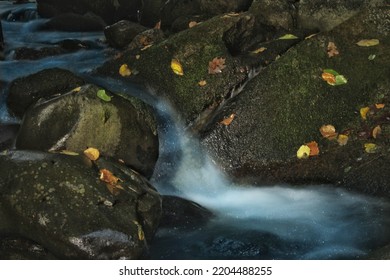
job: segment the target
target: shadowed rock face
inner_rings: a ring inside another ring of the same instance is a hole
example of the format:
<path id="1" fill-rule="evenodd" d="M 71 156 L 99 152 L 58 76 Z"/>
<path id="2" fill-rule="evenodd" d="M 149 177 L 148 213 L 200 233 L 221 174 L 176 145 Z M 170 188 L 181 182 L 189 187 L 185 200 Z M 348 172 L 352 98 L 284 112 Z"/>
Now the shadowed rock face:
<path id="1" fill-rule="evenodd" d="M 123 160 L 127 165 L 131 166 L 146 176 L 151 176 L 158 156 L 158 142 L 156 130 L 156 125 L 151 108 L 135 98 L 127 99 L 107 92 L 112 98 L 109 103 L 96 96 L 100 88 L 90 85 L 82 87 L 79 91 L 72 91 L 32 106 L 25 115 L 16 143 L 17 149 L 25 149 L 47 151 L 69 150 L 81 153 L 88 147 L 95 147 L 104 155 Z"/>
<path id="2" fill-rule="evenodd" d="M 159 195 L 144 178 L 137 173 L 118 163 L 114 163 L 103 159 L 93 162 L 83 156 L 71 156 L 38 152 L 20 151 L 14 151 L 0 155 L 0 218 L 1 222 L 0 231 L 1 236 L 17 236 L 27 240 L 32 240 L 25 246 L 30 247 L 35 243 L 46 249 L 47 253 L 62 259 L 128 259 L 139 258 L 147 252 L 147 244 L 151 239 L 158 225 L 161 213 L 161 200 Z M 109 170 L 120 179 L 121 188 L 112 194 L 106 183 L 99 180 L 99 170 L 103 168 Z M 12 249 L 12 242 L 2 242 L 1 247 Z"/>

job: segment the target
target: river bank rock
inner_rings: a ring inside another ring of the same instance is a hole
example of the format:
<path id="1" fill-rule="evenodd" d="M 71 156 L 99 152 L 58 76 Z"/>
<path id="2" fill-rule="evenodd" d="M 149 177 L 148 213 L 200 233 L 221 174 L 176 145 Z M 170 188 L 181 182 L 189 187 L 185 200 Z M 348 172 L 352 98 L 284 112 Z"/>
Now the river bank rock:
<path id="1" fill-rule="evenodd" d="M 87 13 L 82 15 L 75 13 L 66 13 L 57 15 L 48 20 L 41 28 L 41 30 L 53 30 L 69 32 L 83 32 L 102 31 L 106 25 L 103 19 L 96 15 L 92 13 Z"/>
<path id="2" fill-rule="evenodd" d="M 137 259 L 147 253 L 147 244 L 151 240 L 158 225 L 161 213 L 161 200 L 159 195 L 149 183 L 142 176 L 121 164 L 109 161 L 102 158 L 97 161 L 93 162 L 83 156 L 74 156 L 26 151 L 12 151 L 0 155 L 0 217 L 1 221 L 0 228 L 1 236 L 11 238 L 15 236 L 30 240 L 46 249 L 51 254 L 60 259 Z M 116 188 L 116 192 L 112 192 L 107 184 L 98 178 L 100 169 L 107 169 L 120 179 L 120 187 Z"/>
<path id="3" fill-rule="evenodd" d="M 91 147 L 97 148 L 103 155 L 122 160 L 128 165 L 149 178 L 153 171 L 158 155 L 158 143 L 156 123 L 150 107 L 133 97 L 123 97 L 109 92 L 105 93 L 112 98 L 109 102 L 105 101 L 97 96 L 99 89 L 102 93 L 105 90 L 93 85 L 86 85 L 56 97 L 39 102 L 30 108 L 25 115 L 16 142 L 16 149 L 23 149 L 49 151 L 69 150 L 75 152 L 82 153 L 86 148 Z"/>
<path id="4" fill-rule="evenodd" d="M 227 173 L 255 177 L 261 182 L 269 179 L 283 182 L 289 177 L 295 183 L 306 183 L 314 181 L 322 181 L 351 186 L 359 172 L 366 175 L 364 182 L 355 187 L 364 189 L 370 193 L 385 193 L 389 196 L 389 173 L 385 164 L 389 162 L 388 152 L 389 146 L 389 120 L 388 116 L 390 75 L 388 65 L 390 60 L 389 47 L 389 7 L 367 9 L 331 31 L 319 34 L 298 44 L 265 69 L 249 83 L 241 94 L 227 102 L 203 133 L 202 142 L 205 147 Z M 343 146 L 322 137 L 319 131 L 320 127 L 329 124 L 334 125 L 338 133 L 349 134 L 349 142 Z M 318 157 L 314 156 L 305 161 L 297 159 L 296 153 L 300 146 L 311 141 L 319 143 L 321 153 Z M 345 85 L 331 86 L 320 77 L 325 68 L 332 68 L 346 77 L 348 81 Z M 355 44 L 361 40 L 372 38 L 378 39 L 380 44 L 370 47 L 362 47 Z M 340 52 L 337 56 L 329 57 L 327 50 L 329 42 L 334 42 Z M 360 109 L 373 106 L 366 121 L 360 115 Z M 373 137 L 372 131 L 378 125 L 382 126 L 382 134 L 378 137 Z M 374 151 L 368 151 L 364 148 L 367 143 L 374 143 L 378 149 Z M 375 104 L 385 104 L 383 109 L 374 109 Z M 228 125 L 220 122 L 233 115 Z"/>
<path id="5" fill-rule="evenodd" d="M 108 26 L 104 29 L 104 33 L 108 44 L 113 47 L 118 48 L 123 48 L 127 46 L 136 36 L 146 30 L 148 29 L 142 25 L 125 20 L 122 20 L 112 25 Z"/>
<path id="6" fill-rule="evenodd" d="M 7 99 L 7 106 L 17 117 L 22 117 L 27 108 L 39 100 L 47 98 L 52 95 L 68 91 L 84 84 L 84 80 L 67 70 L 56 68 L 51 69 L 43 70 L 34 74 L 16 79 L 12 81 L 9 87 L 9 93 Z"/>
<path id="7" fill-rule="evenodd" d="M 20 126 L 16 124 L 0 124 L 0 151 L 12 148 L 18 132 Z"/>

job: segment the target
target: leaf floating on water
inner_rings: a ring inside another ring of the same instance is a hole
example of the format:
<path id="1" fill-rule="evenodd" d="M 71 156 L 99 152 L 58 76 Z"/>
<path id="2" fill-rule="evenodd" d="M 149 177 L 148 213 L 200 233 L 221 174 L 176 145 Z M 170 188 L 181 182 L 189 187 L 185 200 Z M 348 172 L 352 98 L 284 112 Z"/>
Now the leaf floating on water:
<path id="1" fill-rule="evenodd" d="M 346 145 L 349 139 L 349 137 L 347 135 L 343 134 L 339 134 L 337 140 L 337 141 L 340 146 L 342 146 Z"/>
<path id="2" fill-rule="evenodd" d="M 382 130 L 380 126 L 381 125 L 379 125 L 375 127 L 372 132 L 372 135 L 374 139 L 378 139 L 376 138 L 381 134 Z"/>
<path id="3" fill-rule="evenodd" d="M 97 97 L 98 97 L 104 101 L 109 102 L 111 101 L 111 97 L 108 95 L 107 95 L 105 90 L 103 89 L 101 89 L 97 91 Z"/>
<path id="4" fill-rule="evenodd" d="M 222 70 L 226 67 L 225 63 L 226 59 L 222 58 L 215 57 L 212 61 L 209 62 L 208 73 L 211 74 L 215 74 L 222 73 Z"/>
<path id="5" fill-rule="evenodd" d="M 220 122 L 220 124 L 222 124 L 226 126 L 229 126 L 232 122 L 234 119 L 236 114 L 234 113 L 231 114 L 231 115 Z"/>
<path id="6" fill-rule="evenodd" d="M 363 39 L 356 43 L 358 46 L 365 47 L 369 47 L 374 46 L 379 44 L 381 42 L 377 39 Z"/>
<path id="7" fill-rule="evenodd" d="M 368 107 L 364 107 L 360 109 L 360 114 L 363 120 L 367 120 L 367 115 L 370 110 L 370 108 Z"/>
<path id="8" fill-rule="evenodd" d="M 310 150 L 309 156 L 318 156 L 320 151 L 319 150 L 318 143 L 315 141 L 313 141 L 306 144 L 306 146 L 308 146 Z"/>
<path id="9" fill-rule="evenodd" d="M 185 74 L 184 73 L 181 63 L 176 59 L 172 59 L 171 62 L 171 68 L 173 72 L 177 75 L 181 76 Z"/>
<path id="10" fill-rule="evenodd" d="M 293 34 L 286 34 L 278 38 L 278 40 L 285 40 L 298 39 L 298 37 Z"/>
<path id="11" fill-rule="evenodd" d="M 320 131 L 321 135 L 325 138 L 332 140 L 336 138 L 338 134 L 336 131 L 335 127 L 333 125 L 327 124 L 329 125 L 325 125 L 321 126 Z"/>
<path id="12" fill-rule="evenodd" d="M 327 53 L 329 58 L 331 58 L 331 57 L 339 55 L 339 51 L 338 51 L 337 47 L 334 42 L 329 42 L 327 48 Z"/>
<path id="13" fill-rule="evenodd" d="M 368 153 L 375 153 L 377 150 L 377 145 L 373 143 L 366 143 L 365 145 L 364 143 L 365 152 Z"/>
<path id="14" fill-rule="evenodd" d="M 122 64 L 119 69 L 119 74 L 123 77 L 130 76 L 132 73 L 130 69 L 127 64 Z"/>
<path id="15" fill-rule="evenodd" d="M 67 150 L 63 150 L 58 153 L 71 156 L 78 156 L 79 154 L 79 153 Z"/>
<path id="16" fill-rule="evenodd" d="M 310 155 L 310 147 L 306 145 L 303 145 L 298 149 L 297 154 L 297 158 L 300 159 L 305 159 L 309 157 Z"/>
<path id="17" fill-rule="evenodd" d="M 94 161 L 98 159 L 100 155 L 100 153 L 98 149 L 90 147 L 91 148 L 89 148 L 85 150 L 84 151 L 84 155 L 91 160 Z"/>
<path id="18" fill-rule="evenodd" d="M 267 48 L 265 47 L 261 47 L 253 51 L 252 52 L 252 53 L 257 54 L 264 52 Z"/>

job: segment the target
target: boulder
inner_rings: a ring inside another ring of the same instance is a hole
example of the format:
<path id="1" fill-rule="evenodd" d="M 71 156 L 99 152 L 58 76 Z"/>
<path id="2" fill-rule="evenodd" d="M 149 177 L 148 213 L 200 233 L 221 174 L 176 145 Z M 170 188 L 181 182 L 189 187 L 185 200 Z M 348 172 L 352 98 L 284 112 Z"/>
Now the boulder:
<path id="1" fill-rule="evenodd" d="M 43 30 L 53 30 L 71 32 L 85 32 L 98 31 L 102 31 L 106 25 L 104 21 L 100 17 L 93 14 L 89 13 L 82 15 L 75 13 L 66 13 L 55 16 L 46 22 L 41 28 Z"/>
<path id="2" fill-rule="evenodd" d="M 112 25 L 108 26 L 104 29 L 104 33 L 108 44 L 115 48 L 123 48 L 127 46 L 136 36 L 148 28 L 142 26 L 142 25 L 125 20 L 122 20 Z"/>
<path id="3" fill-rule="evenodd" d="M 20 126 L 17 124 L 0 124 L 0 151 L 7 149 L 9 149 L 13 147 L 16 136 L 18 132 Z"/>
<path id="4" fill-rule="evenodd" d="M 161 213 L 161 201 L 160 197 L 153 187 L 140 175 L 122 164 L 101 158 L 94 162 L 83 156 L 76 156 L 26 151 L 12 151 L 0 155 L 0 236 L 6 236 L 10 239 L 25 239 L 42 247 L 56 258 L 63 259 L 137 259 L 146 254 L 148 244 L 151 240 L 157 228 Z M 111 181 L 114 186 L 99 180 L 99 172 L 102 168 L 111 171 L 120 181 Z"/>
<path id="5" fill-rule="evenodd" d="M 12 81 L 9 87 L 9 94 L 7 100 L 7 104 L 12 113 L 19 117 L 22 117 L 24 113 L 30 105 L 34 104 L 37 101 L 42 98 L 47 98 L 51 95 L 53 95 L 68 91 L 84 84 L 84 80 L 67 70 L 56 68 L 43 70 L 34 74 L 16 79 Z"/>
<path id="6" fill-rule="evenodd" d="M 388 156 L 389 111 L 386 109 L 389 98 L 390 73 L 388 65 L 390 60 L 389 47 L 389 7 L 367 9 L 355 16 L 332 31 L 319 34 L 304 41 L 292 48 L 248 83 L 244 91 L 235 98 L 230 99 L 202 133 L 202 143 L 224 170 L 232 175 L 256 178 L 259 183 L 270 180 L 280 182 L 292 181 L 294 183 L 322 182 L 347 184 L 348 180 L 355 183 L 368 192 L 389 195 L 389 172 L 385 169 L 390 160 Z M 336 127 L 337 132 L 349 134 L 349 143 L 343 146 L 322 137 L 319 131 L 320 127 L 329 123 Z M 311 141 L 319 143 L 321 154 L 317 157 L 311 157 L 307 160 L 298 160 L 296 153 L 300 146 Z M 330 67 L 345 76 L 348 82 L 342 85 L 331 86 L 321 78 L 322 70 Z M 377 38 L 381 43 L 371 47 L 361 47 L 356 44 L 361 39 Z M 334 42 L 340 54 L 329 58 L 327 51 L 328 42 Z M 363 146 L 370 142 L 376 143 L 378 147 L 377 153 L 367 153 Z M 362 119 L 359 110 L 367 106 L 371 106 L 371 112 L 367 120 Z M 378 125 L 382 126 L 382 135 L 376 139 L 372 136 L 372 129 Z M 367 179 L 360 183 L 354 180 L 361 170 Z M 233 114 L 232 121 L 228 124 L 220 123 Z M 375 104 L 386 104 L 383 109 L 375 109 Z"/>
<path id="7" fill-rule="evenodd" d="M 25 114 L 16 143 L 17 149 L 23 149 L 47 151 L 55 151 L 68 150 L 81 153 L 88 147 L 97 148 L 103 155 L 122 160 L 128 165 L 149 178 L 153 172 L 158 155 L 158 141 L 156 129 L 156 123 L 151 108 L 136 98 L 130 97 L 125 98 L 107 91 L 106 94 L 112 98 L 108 103 L 97 96 L 97 92 L 102 89 L 93 85 L 87 85 L 56 97 L 39 102 L 30 108 Z"/>

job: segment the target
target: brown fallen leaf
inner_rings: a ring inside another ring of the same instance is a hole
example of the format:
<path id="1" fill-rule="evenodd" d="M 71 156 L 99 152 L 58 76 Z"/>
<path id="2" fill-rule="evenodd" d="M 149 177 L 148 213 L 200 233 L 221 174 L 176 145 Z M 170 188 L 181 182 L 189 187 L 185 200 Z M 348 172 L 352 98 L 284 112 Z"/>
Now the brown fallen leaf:
<path id="1" fill-rule="evenodd" d="M 380 126 L 381 125 L 377 125 L 372 131 L 372 135 L 374 139 L 378 139 L 376 138 L 381 134 L 382 130 Z"/>
<path id="2" fill-rule="evenodd" d="M 319 150 L 318 143 L 315 141 L 313 141 L 306 144 L 306 146 L 308 146 L 310 150 L 309 156 L 318 156 L 320 151 Z"/>
<path id="3" fill-rule="evenodd" d="M 336 138 L 338 134 L 336 131 L 335 127 L 333 125 L 327 124 L 329 125 L 325 125 L 321 126 L 320 131 L 321 135 L 325 138 L 332 140 Z"/>
<path id="4" fill-rule="evenodd" d="M 116 185 L 120 179 L 121 178 L 117 178 L 119 177 L 114 176 L 112 172 L 106 169 L 100 169 L 100 180 L 107 183 L 111 185 Z"/>
<path id="5" fill-rule="evenodd" d="M 232 122 L 234 119 L 236 114 L 234 113 L 233 112 L 230 116 L 224 119 L 219 123 L 222 124 L 226 126 L 229 126 Z"/>
<path id="6" fill-rule="evenodd" d="M 189 27 L 190 28 L 191 28 L 197 25 L 198 23 L 195 21 L 190 21 L 188 25 Z"/>
<path id="7" fill-rule="evenodd" d="M 124 190 L 124 188 L 118 184 L 115 185 L 109 184 L 107 182 L 106 186 L 109 192 L 114 195 L 119 195 L 121 190 Z"/>
<path id="8" fill-rule="evenodd" d="M 155 24 L 154 29 L 161 29 L 161 20 Z"/>
<path id="9" fill-rule="evenodd" d="M 383 109 L 385 106 L 385 104 L 380 104 L 382 103 L 378 104 L 375 104 L 376 109 Z"/>
<path id="10" fill-rule="evenodd" d="M 327 48 L 327 53 L 329 58 L 331 58 L 331 57 L 339 55 L 339 52 L 334 42 L 329 42 Z"/>
<path id="11" fill-rule="evenodd" d="M 215 57 L 212 61 L 209 62 L 208 73 L 211 74 L 216 74 L 221 73 L 224 68 L 226 67 L 225 62 L 226 59 L 222 58 Z"/>
<path id="12" fill-rule="evenodd" d="M 324 80 L 330 85 L 335 85 L 336 83 L 336 79 L 335 75 L 334 75 L 331 73 L 323 72 L 321 76 L 323 80 Z"/>

